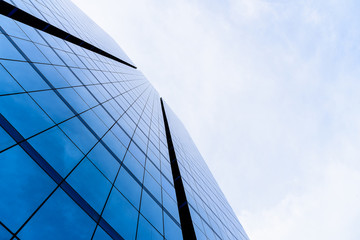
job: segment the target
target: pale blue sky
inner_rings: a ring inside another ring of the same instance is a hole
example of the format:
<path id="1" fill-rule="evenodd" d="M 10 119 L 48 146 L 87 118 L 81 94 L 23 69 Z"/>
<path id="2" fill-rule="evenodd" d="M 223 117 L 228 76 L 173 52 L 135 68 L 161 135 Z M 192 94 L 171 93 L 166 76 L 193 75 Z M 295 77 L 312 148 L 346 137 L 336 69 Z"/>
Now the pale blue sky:
<path id="1" fill-rule="evenodd" d="M 360 106 L 360 2 L 356 0 L 309 0 L 277 1 L 239 0 L 220 1 L 198 0 L 159 1 L 141 0 L 137 1 L 125 0 L 73 0 L 76 4 L 115 39 L 183 121 L 251 239 L 281 240 L 360 239 Z"/>

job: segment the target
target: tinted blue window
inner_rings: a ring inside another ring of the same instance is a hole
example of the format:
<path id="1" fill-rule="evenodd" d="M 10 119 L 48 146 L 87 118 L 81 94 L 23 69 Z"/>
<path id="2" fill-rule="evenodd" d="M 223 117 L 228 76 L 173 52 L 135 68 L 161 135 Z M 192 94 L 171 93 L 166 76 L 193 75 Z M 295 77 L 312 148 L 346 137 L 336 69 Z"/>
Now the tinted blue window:
<path id="1" fill-rule="evenodd" d="M 35 45 L 35 44 L 29 41 L 24 40 L 16 38 L 12 38 L 15 43 L 26 55 L 30 60 L 31 62 L 48 63 L 50 62 L 45 58 L 45 57 Z"/>
<path id="2" fill-rule="evenodd" d="M 120 116 L 120 113 L 118 112 L 122 112 L 117 110 L 121 110 L 121 108 L 117 106 L 115 106 L 115 104 L 114 100 L 110 100 L 110 101 L 103 103 L 102 105 L 109 113 L 113 119 L 118 120 Z"/>
<path id="3" fill-rule="evenodd" d="M 208 225 L 209 224 L 204 223 L 203 225 L 205 230 L 206 236 L 210 239 L 215 239 L 215 237 L 214 233 Z"/>
<path id="4" fill-rule="evenodd" d="M 161 180 L 160 179 L 160 172 L 151 161 L 147 161 L 146 165 L 146 169 L 154 178 L 159 184 Z"/>
<path id="5" fill-rule="evenodd" d="M 84 156 L 81 152 L 70 140 L 57 126 L 45 132 L 30 139 L 29 138 L 29 142 L 42 156 L 62 177 L 66 176 Z"/>
<path id="6" fill-rule="evenodd" d="M 194 226 L 194 227 L 197 239 L 200 240 L 208 240 L 208 239 L 200 229 L 195 225 Z"/>
<path id="7" fill-rule="evenodd" d="M 51 90 L 47 91 L 35 92 L 30 94 L 34 99 L 41 107 L 54 121 L 58 123 L 67 119 L 73 116 L 74 115 L 73 113 L 65 104 L 55 93 L 54 91 Z"/>
<path id="8" fill-rule="evenodd" d="M 140 199 L 141 189 L 140 185 L 128 174 L 126 170 L 122 168 L 119 173 L 119 174 L 115 183 L 115 187 L 134 205 L 138 210 L 139 207 Z"/>
<path id="9" fill-rule="evenodd" d="M 16 146 L 0 154 L 0 183 L 7 183 L 5 184 L 0 184 L 0 190 L 1 194 L 0 201 L 0 221 L 2 222 L 14 232 L 15 232 L 45 199 L 55 187 L 55 184 L 37 164 L 18 146 Z"/>
<path id="10" fill-rule="evenodd" d="M 175 200 L 176 199 L 176 195 L 175 191 L 174 186 L 170 184 L 168 180 L 166 178 L 162 177 L 162 186 L 165 191 Z M 171 175 L 170 177 L 172 177 Z"/>
<path id="11" fill-rule="evenodd" d="M 163 191 L 163 204 L 164 206 L 171 215 L 180 222 L 179 217 L 178 208 L 176 200 L 173 200 L 167 193 Z"/>
<path id="12" fill-rule="evenodd" d="M 134 143 L 133 141 L 130 145 L 129 150 L 136 159 L 143 165 L 145 164 L 145 156 L 143 152 L 134 144 Z"/>
<path id="13" fill-rule="evenodd" d="M 40 64 L 35 64 L 35 65 L 41 72 L 44 76 L 55 88 L 68 87 L 70 86 L 65 80 L 60 73 L 56 70 L 54 66 L 50 65 Z"/>
<path id="14" fill-rule="evenodd" d="M 25 90 L 30 91 L 47 89 L 51 89 L 50 88 L 46 83 L 40 76 L 33 68 L 29 63 L 25 62 L 9 61 L 2 60 L 0 61 L 3 65 L 8 71 L 18 82 Z M 21 71 L 18 70 L 21 69 Z"/>
<path id="15" fill-rule="evenodd" d="M 103 147 L 101 143 L 98 143 L 92 150 L 89 154 L 88 157 L 103 174 L 112 182 L 114 179 L 120 165 L 114 157 Z"/>
<path id="16" fill-rule="evenodd" d="M 144 169 L 142 165 L 130 154 L 132 153 L 127 152 L 126 157 L 125 155 L 124 165 L 126 165 L 131 172 L 136 176 L 138 180 L 142 181 L 144 173 Z"/>
<path id="17" fill-rule="evenodd" d="M 84 159 L 71 175 L 67 179 L 68 183 L 72 185 L 72 187 L 100 214 L 106 199 L 110 191 L 111 185 L 110 183 L 104 176 L 88 159 Z"/>
<path id="18" fill-rule="evenodd" d="M 83 153 L 87 153 L 91 148 L 93 146 L 94 146 L 97 141 L 95 137 L 91 133 L 83 124 L 77 117 L 75 117 L 59 125 L 60 127 L 73 142 L 78 146 Z"/>
<path id="19" fill-rule="evenodd" d="M 161 188 L 160 186 L 150 174 L 146 171 L 145 174 L 144 184 L 147 189 L 152 193 L 152 195 L 156 197 L 159 202 L 161 202 Z"/>
<path id="20" fill-rule="evenodd" d="M 24 91 L 21 87 L 14 79 L 4 68 L 0 63 L 0 82 L 1 86 L 0 90 L 0 94 L 9 94 L 13 93 L 24 92 Z"/>
<path id="21" fill-rule="evenodd" d="M 16 143 L 6 132 L 1 126 L 0 128 L 0 151 L 1 151 L 15 144 L 16 144 Z"/>
<path id="22" fill-rule="evenodd" d="M 114 123 L 114 119 L 112 119 L 112 117 L 104 110 L 103 106 L 98 106 L 94 108 L 94 112 L 99 116 L 101 116 L 102 121 L 105 123 L 107 127 L 111 127 Z"/>
<path id="23" fill-rule="evenodd" d="M 138 212 L 116 189 L 113 189 L 103 214 L 103 218 L 125 239 L 134 239 L 135 237 L 136 227 L 138 215 Z"/>
<path id="24" fill-rule="evenodd" d="M 37 31 L 37 30 L 27 25 L 23 24 L 20 27 L 22 30 L 28 37 L 31 41 L 43 44 L 46 44 Z"/>
<path id="25" fill-rule="evenodd" d="M 54 68 L 56 68 L 68 83 L 72 86 L 78 86 L 82 84 L 80 82 L 76 77 L 69 69 L 69 68 L 61 66 L 57 66 Z"/>
<path id="26" fill-rule="evenodd" d="M 111 130 L 117 138 L 121 141 L 123 145 L 127 147 L 128 146 L 130 142 L 130 138 L 118 125 L 114 125 L 111 129 Z"/>
<path id="27" fill-rule="evenodd" d="M 165 238 L 170 240 L 173 239 L 182 239 L 182 233 L 180 228 L 172 219 L 167 216 L 167 214 L 164 214 L 164 226 Z"/>
<path id="28" fill-rule="evenodd" d="M 6 35 L 0 34 L 0 47 L 1 45 L 0 52 L 0 58 L 10 59 L 23 60 L 25 60 L 24 59 L 20 53 L 18 51 L 5 36 Z"/>
<path id="29" fill-rule="evenodd" d="M 77 93 L 74 89 L 70 88 L 66 88 L 64 89 L 58 89 L 58 91 L 66 100 L 77 113 L 80 113 L 88 109 L 89 109 L 89 107 L 84 101 Z"/>
<path id="30" fill-rule="evenodd" d="M 93 96 L 92 98 L 92 96 L 89 92 L 85 87 L 78 87 L 76 88 L 75 89 L 75 90 L 79 95 L 82 99 L 86 99 L 86 103 L 89 107 L 93 107 L 99 104 Z"/>
<path id="31" fill-rule="evenodd" d="M 0 15 L 0 20 L 2 27 L 8 35 L 14 36 L 25 39 L 28 39 L 24 32 L 19 28 L 18 24 L 22 24 L 2 15 Z M 1 45 L 3 46 L 2 43 Z"/>
<path id="32" fill-rule="evenodd" d="M 158 240 L 163 239 L 163 237 L 145 218 L 140 215 L 138 226 L 137 235 L 137 239 L 140 240 L 145 239 Z M 180 237 L 179 239 L 181 239 Z"/>
<path id="33" fill-rule="evenodd" d="M 17 95 L 4 96 L 0 97 L 0 108 L 1 112 L 14 127 L 26 138 L 31 136 L 54 125 L 54 124 L 46 115 L 27 94 L 21 94 Z M 16 109 L 16 111 L 13 110 Z"/>
<path id="34" fill-rule="evenodd" d="M 125 152 L 126 152 L 126 148 L 115 136 L 110 130 L 109 133 L 108 131 L 103 139 L 102 139 L 104 142 L 120 160 L 123 160 Z"/>
<path id="35" fill-rule="evenodd" d="M 40 50 L 52 64 L 61 65 L 64 63 L 61 60 L 55 53 L 51 48 L 40 44 L 36 44 L 36 45 Z"/>
<path id="36" fill-rule="evenodd" d="M 88 88 L 97 99 L 101 102 L 102 102 L 106 101 L 105 97 L 99 92 L 97 87 L 92 85 L 89 85 Z"/>
<path id="37" fill-rule="evenodd" d="M 94 235 L 94 236 L 92 240 L 112 240 L 112 238 L 99 226 L 98 226 Z"/>
<path id="38" fill-rule="evenodd" d="M 92 84 L 85 73 L 86 70 L 85 69 L 73 68 L 72 69 L 72 70 L 85 86 L 86 85 Z"/>
<path id="39" fill-rule="evenodd" d="M 46 202 L 19 233 L 19 237 L 22 239 L 52 239 L 56 240 L 71 239 L 81 239 L 86 240 L 91 239 L 96 224 L 69 196 L 60 189 L 58 189 Z"/>
<path id="40" fill-rule="evenodd" d="M 82 114 L 81 116 L 96 133 L 99 137 L 102 137 L 108 129 L 105 125 L 95 113 L 91 110 L 89 110 Z"/>
<path id="41" fill-rule="evenodd" d="M 40 35 L 39 36 L 38 30 L 35 29 L 27 25 L 23 24 L 20 27 L 22 30 L 32 42 L 37 43 L 46 44 L 46 43 Z"/>
<path id="42" fill-rule="evenodd" d="M 0 239 L 11 239 L 12 235 L 8 230 L 6 230 L 0 223 Z"/>
<path id="43" fill-rule="evenodd" d="M 143 190 L 141 205 L 141 211 L 140 211 L 143 215 L 151 224 L 155 226 L 158 231 L 162 233 L 163 231 L 162 210 L 158 204 L 144 191 Z"/>

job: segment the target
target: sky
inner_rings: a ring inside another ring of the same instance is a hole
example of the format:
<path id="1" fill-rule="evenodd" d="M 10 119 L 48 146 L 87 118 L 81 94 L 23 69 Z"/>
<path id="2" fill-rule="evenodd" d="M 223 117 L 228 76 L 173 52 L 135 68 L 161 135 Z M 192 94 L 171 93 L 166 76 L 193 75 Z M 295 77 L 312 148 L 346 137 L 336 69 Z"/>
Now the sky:
<path id="1" fill-rule="evenodd" d="M 153 0 L 72 0 L 77 5 L 117 41 L 137 66 L 155 87 L 185 125 L 251 240 L 298 240 L 341 239 L 360 240 L 360 13 L 360 1 L 356 0 L 261 0 L 171 0 L 167 1 Z"/>

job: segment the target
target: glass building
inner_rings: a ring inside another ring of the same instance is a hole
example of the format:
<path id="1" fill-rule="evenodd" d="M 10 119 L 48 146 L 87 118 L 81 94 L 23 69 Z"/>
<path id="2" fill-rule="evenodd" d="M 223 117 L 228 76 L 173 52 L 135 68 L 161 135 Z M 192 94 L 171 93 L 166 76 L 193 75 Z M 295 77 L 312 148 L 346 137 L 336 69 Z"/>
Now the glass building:
<path id="1" fill-rule="evenodd" d="M 0 0 L 0 211 L 0 239 L 204 239 L 249 239 L 183 125 L 158 93 L 114 40 L 68 0 Z"/>

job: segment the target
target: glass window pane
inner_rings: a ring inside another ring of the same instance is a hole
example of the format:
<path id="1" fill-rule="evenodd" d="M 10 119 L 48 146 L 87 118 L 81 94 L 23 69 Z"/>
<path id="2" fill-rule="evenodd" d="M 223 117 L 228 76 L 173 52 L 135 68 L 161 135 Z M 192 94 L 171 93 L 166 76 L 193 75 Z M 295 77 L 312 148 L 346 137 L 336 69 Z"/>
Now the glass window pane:
<path id="1" fill-rule="evenodd" d="M 75 117 L 59 125 L 59 126 L 66 134 L 80 149 L 83 153 L 87 153 L 95 144 L 97 140 L 94 136 L 84 125 L 77 117 Z"/>
<path id="2" fill-rule="evenodd" d="M 156 197 L 159 202 L 161 202 L 161 187 L 150 174 L 146 171 L 145 173 L 144 184 L 147 189 L 152 193 L 152 195 Z"/>
<path id="3" fill-rule="evenodd" d="M 115 189 L 113 189 L 103 214 L 103 218 L 125 239 L 134 239 L 135 237 L 136 228 L 138 215 L 138 211 L 120 194 L 120 192 Z"/>
<path id="4" fill-rule="evenodd" d="M 17 143 L 6 133 L 6 132 L 1 126 L 0 128 L 0 151 L 1 151 L 15 144 Z"/>
<path id="5" fill-rule="evenodd" d="M 62 189 L 58 189 L 33 217 L 20 232 L 19 235 L 20 239 L 51 239 L 56 240 L 73 239 L 86 240 L 91 239 L 96 223 L 76 204 Z"/>
<path id="6" fill-rule="evenodd" d="M 58 89 L 58 91 L 66 100 L 77 113 L 80 113 L 88 109 L 89 109 L 89 107 L 84 101 L 77 93 L 74 89 L 70 88 L 65 88 L 63 89 Z"/>
<path id="7" fill-rule="evenodd" d="M 25 62 L 11 61 L 1 60 L 0 62 L 25 90 L 30 91 L 49 89 L 50 89 L 49 85 L 47 84 L 33 68 L 29 63 Z M 21 69 L 21 71 L 18 70 Z"/>
<path id="8" fill-rule="evenodd" d="M 6 37 L 2 34 L 0 34 L 0 47 L 1 45 L 0 52 L 0 58 L 9 59 L 20 60 L 24 60 L 24 59 L 20 53 L 17 50 Z"/>
<path id="9" fill-rule="evenodd" d="M 115 187 L 134 205 L 138 210 L 139 208 L 141 189 L 140 185 L 128 174 L 126 170 L 122 168 L 119 173 L 119 174 L 115 183 Z"/>
<path id="10" fill-rule="evenodd" d="M 107 197 L 110 191 L 111 184 L 104 176 L 88 159 L 84 159 L 76 169 L 71 174 L 66 181 L 100 214 L 104 206 Z"/>
<path id="11" fill-rule="evenodd" d="M 170 197 L 164 190 L 163 193 L 163 204 L 164 206 L 171 215 L 180 222 L 179 217 L 179 213 L 178 209 L 177 202 Z"/>
<path id="12" fill-rule="evenodd" d="M 21 39 L 16 38 L 12 38 L 15 43 L 26 55 L 30 60 L 32 62 L 45 63 L 49 63 L 49 62 L 45 57 L 35 45 L 35 44 L 29 41 Z"/>
<path id="13" fill-rule="evenodd" d="M 98 226 L 96 231 L 92 240 L 112 240 L 112 238 L 99 226 Z"/>
<path id="14" fill-rule="evenodd" d="M 50 90 L 48 91 L 35 92 L 30 94 L 34 99 L 49 116 L 57 123 L 58 123 L 67 119 L 73 116 L 74 115 L 72 111 L 68 108 L 62 100 L 56 95 L 54 91 Z"/>
<path id="15" fill-rule="evenodd" d="M 15 93 L 24 92 L 24 91 L 21 87 L 14 79 L 6 70 L 0 63 L 0 83 L 1 87 L 0 90 L 0 94 L 8 94 Z"/>
<path id="16" fill-rule="evenodd" d="M 123 160 L 125 152 L 126 152 L 126 148 L 115 136 L 111 131 L 109 131 L 102 140 L 111 150 L 120 160 Z"/>
<path id="17" fill-rule="evenodd" d="M 165 238 L 170 240 L 171 239 L 182 239 L 182 233 L 180 227 L 166 214 L 164 214 L 164 222 Z"/>
<path id="18" fill-rule="evenodd" d="M 60 73 L 56 70 L 54 66 L 50 65 L 40 64 L 35 64 L 35 65 L 41 72 L 44 76 L 55 88 L 68 87 L 70 86 L 65 80 Z"/>
<path id="19" fill-rule="evenodd" d="M 0 224 L 0 239 L 11 239 L 12 235 L 11 233 Z"/>
<path id="20" fill-rule="evenodd" d="M 83 157 L 84 155 L 57 126 L 38 135 L 33 138 L 29 139 L 29 142 L 56 171 L 64 178 L 75 166 Z"/>
<path id="21" fill-rule="evenodd" d="M 144 239 L 159 240 L 163 239 L 162 235 L 143 217 L 140 215 L 139 221 L 138 225 L 139 223 L 137 234 L 137 239 L 140 240 Z M 182 239 L 180 238 L 173 238 L 176 239 Z"/>
<path id="22" fill-rule="evenodd" d="M 53 181 L 18 145 L 0 154 L 0 182 L 5 184 L 0 184 L 0 190 L 1 194 L 0 201 L 0 221 L 4 223 L 13 232 L 17 230 L 54 189 L 56 185 Z"/>
<path id="23" fill-rule="evenodd" d="M 162 233 L 163 231 L 162 210 L 158 204 L 146 193 L 148 192 L 143 191 L 141 205 L 141 212 L 144 217 L 153 225 L 157 228 L 158 231 Z"/>
<path id="24" fill-rule="evenodd" d="M 103 174 L 104 174 L 112 183 L 118 170 L 120 165 L 114 157 L 99 143 L 94 148 L 89 154 L 88 157 Z"/>
<path id="25" fill-rule="evenodd" d="M 108 129 L 102 121 L 93 111 L 94 110 L 89 110 L 82 114 L 81 116 L 99 137 L 102 137 Z"/>
<path id="26" fill-rule="evenodd" d="M 14 95 L 4 96 L 0 97 L 0 106 L 1 112 L 8 121 L 21 133 L 25 139 L 33 135 L 54 125 L 54 124 L 35 102 L 26 94 L 20 94 L 18 95 Z M 16 109 L 16 111 L 13 110 Z"/>
<path id="27" fill-rule="evenodd" d="M 136 177 L 141 183 L 143 178 L 144 173 L 144 169 L 142 165 L 134 158 L 130 152 L 127 152 L 123 163 Z"/>
<path id="28" fill-rule="evenodd" d="M 129 150 L 136 159 L 143 165 L 145 164 L 145 155 L 134 143 L 133 141 L 130 145 Z"/>

